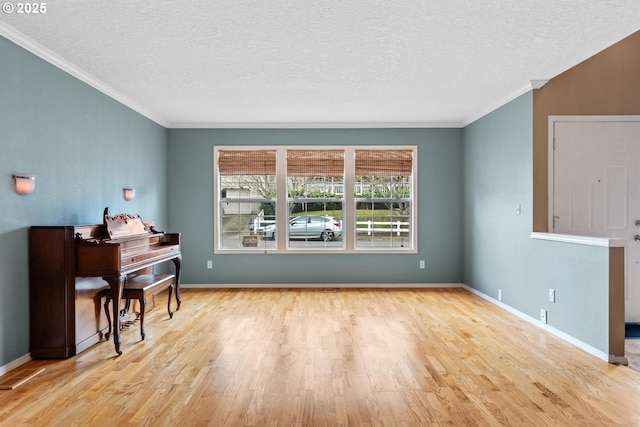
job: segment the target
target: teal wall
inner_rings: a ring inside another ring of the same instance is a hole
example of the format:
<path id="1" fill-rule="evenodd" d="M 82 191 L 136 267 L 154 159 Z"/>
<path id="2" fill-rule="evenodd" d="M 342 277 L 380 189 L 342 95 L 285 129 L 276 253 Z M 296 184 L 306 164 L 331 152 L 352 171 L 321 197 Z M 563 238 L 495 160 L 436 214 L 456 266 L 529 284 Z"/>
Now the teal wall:
<path id="1" fill-rule="evenodd" d="M 173 129 L 169 131 L 168 155 L 171 160 L 169 171 L 169 221 L 171 229 L 181 232 L 184 270 L 183 284 L 255 284 L 264 285 L 329 284 L 460 283 L 462 271 L 462 150 L 460 129 L 303 129 L 275 130 Z M 418 238 L 419 252 L 415 254 L 345 254 L 341 255 L 325 254 L 311 255 L 288 254 L 214 255 L 213 228 L 213 146 L 233 145 L 394 145 L 418 145 Z M 206 260 L 213 260 L 213 270 L 206 269 Z M 419 269 L 419 260 L 426 260 L 426 269 Z"/>
<path id="2" fill-rule="evenodd" d="M 166 130 L 78 80 L 5 39 L 0 38 L 0 367 L 29 353 L 28 249 L 27 240 L 29 225 L 59 225 L 101 223 L 103 208 L 109 206 L 112 213 L 126 212 L 139 213 L 144 219 L 154 219 L 160 228 L 166 226 Z M 27 197 L 14 193 L 12 176 L 15 172 L 36 175 L 36 191 Z M 133 202 L 124 202 L 121 188 L 132 185 L 138 191 Z"/>
<path id="3" fill-rule="evenodd" d="M 497 300 L 498 289 L 502 289 L 504 303 L 529 316 L 539 320 L 541 308 L 547 309 L 549 325 L 605 353 L 608 349 L 608 248 L 588 246 L 531 239 L 532 223 L 532 126 L 533 114 L 532 93 L 529 92 L 463 129 L 464 211 L 464 283 Z M 548 288 L 556 289 L 556 304 L 548 301 Z M 516 215 L 516 204 L 521 204 L 522 214 Z"/>

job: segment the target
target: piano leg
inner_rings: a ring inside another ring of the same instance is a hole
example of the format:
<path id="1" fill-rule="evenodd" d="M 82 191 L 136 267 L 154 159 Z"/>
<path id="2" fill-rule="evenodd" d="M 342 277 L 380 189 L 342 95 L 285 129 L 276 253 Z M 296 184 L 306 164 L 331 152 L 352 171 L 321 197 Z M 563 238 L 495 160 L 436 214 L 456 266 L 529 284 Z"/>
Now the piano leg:
<path id="1" fill-rule="evenodd" d="M 112 298 L 113 328 L 112 327 L 115 350 L 118 355 L 122 354 L 120 347 L 121 340 L 120 339 L 120 303 L 124 286 L 126 275 L 122 275 L 117 277 L 102 277 L 110 285 Z"/>
<path id="2" fill-rule="evenodd" d="M 104 308 L 106 317 L 109 325 L 109 329 L 105 335 L 106 340 L 108 340 L 111 334 L 112 330 L 112 326 L 111 317 L 109 313 L 109 304 L 111 300 L 111 293 L 109 293 L 105 299 Z"/>
<path id="3" fill-rule="evenodd" d="M 181 262 L 181 257 L 177 257 L 172 259 L 173 264 L 174 262 L 175 270 L 175 294 L 177 306 L 176 311 L 180 309 L 181 299 L 179 291 L 180 278 Z"/>

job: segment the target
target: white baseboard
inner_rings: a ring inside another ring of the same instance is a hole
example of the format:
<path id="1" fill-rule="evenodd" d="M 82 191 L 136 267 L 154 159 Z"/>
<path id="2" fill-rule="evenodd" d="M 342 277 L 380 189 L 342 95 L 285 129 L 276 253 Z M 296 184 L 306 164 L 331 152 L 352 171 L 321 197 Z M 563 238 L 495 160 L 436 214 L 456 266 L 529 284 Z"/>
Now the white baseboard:
<path id="1" fill-rule="evenodd" d="M 1 376 L 18 367 L 32 360 L 30 354 L 26 354 L 15 360 L 5 365 L 1 366 L 0 367 L 0 376 Z"/>
<path id="2" fill-rule="evenodd" d="M 346 283 L 336 284 L 324 283 L 306 284 L 302 283 L 288 284 L 184 284 L 180 283 L 180 288 L 219 289 L 235 288 L 240 289 L 252 288 L 267 289 L 298 289 L 302 288 L 319 289 L 324 289 L 361 288 L 363 289 L 378 288 L 457 288 L 465 286 L 461 283 L 404 283 L 400 284 L 396 283 L 369 283 L 365 284 L 357 283 Z"/>
<path id="3" fill-rule="evenodd" d="M 532 324 L 579 348 L 584 351 L 597 357 L 609 363 L 613 363 L 625 364 L 616 358 L 614 363 L 613 361 L 609 355 L 567 334 L 515 309 L 475 289 L 463 284 L 463 288 L 487 301 Z"/>

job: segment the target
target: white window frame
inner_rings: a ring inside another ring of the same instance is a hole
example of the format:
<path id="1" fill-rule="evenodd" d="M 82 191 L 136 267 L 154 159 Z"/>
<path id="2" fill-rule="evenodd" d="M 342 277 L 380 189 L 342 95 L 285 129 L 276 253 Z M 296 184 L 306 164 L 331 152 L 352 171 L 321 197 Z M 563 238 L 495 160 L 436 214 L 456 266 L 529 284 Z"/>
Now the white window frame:
<path id="1" fill-rule="evenodd" d="M 214 254 L 291 254 L 300 253 L 315 254 L 348 253 L 367 254 L 416 254 L 418 250 L 417 232 L 418 228 L 418 157 L 417 146 L 399 146 L 395 145 L 385 146 L 337 146 L 333 145 L 315 146 L 214 146 L 213 154 L 214 208 Z M 221 223 L 221 192 L 220 177 L 218 171 L 218 152 L 225 150 L 276 150 L 276 228 L 282 230 L 288 230 L 288 199 L 286 163 L 287 159 L 287 150 L 321 150 L 323 149 L 332 150 L 339 149 L 344 150 L 344 193 L 342 231 L 342 247 L 308 247 L 300 248 L 288 247 L 288 236 L 278 237 L 274 248 L 263 247 L 251 248 L 222 248 L 220 227 Z M 411 227 L 409 245 L 405 247 L 379 247 L 355 248 L 356 239 L 355 232 L 356 227 L 355 212 L 356 201 L 355 188 L 355 151 L 368 148 L 379 150 L 411 150 L 413 155 L 411 183 L 412 191 L 410 215 L 411 219 Z"/>

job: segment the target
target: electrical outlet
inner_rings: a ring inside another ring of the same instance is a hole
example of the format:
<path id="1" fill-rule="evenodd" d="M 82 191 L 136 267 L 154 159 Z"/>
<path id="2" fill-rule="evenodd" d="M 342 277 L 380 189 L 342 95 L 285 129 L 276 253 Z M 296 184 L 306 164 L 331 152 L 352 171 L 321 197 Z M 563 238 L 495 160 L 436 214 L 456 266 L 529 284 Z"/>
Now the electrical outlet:
<path id="1" fill-rule="evenodd" d="M 550 302 L 554 302 L 555 304 L 555 290 L 553 289 L 549 289 L 549 292 L 548 297 Z"/>
<path id="2" fill-rule="evenodd" d="M 503 300 L 503 293 L 502 289 L 498 289 L 498 300 L 501 301 Z"/>
<path id="3" fill-rule="evenodd" d="M 543 309 L 541 309 L 540 314 L 540 321 L 545 324 L 547 324 L 547 310 Z"/>
<path id="4" fill-rule="evenodd" d="M 212 260 L 207 260 L 207 269 L 212 269 L 213 263 L 212 265 Z"/>
<path id="5" fill-rule="evenodd" d="M 425 260 L 420 260 L 419 263 L 419 268 L 421 269 L 425 269 Z"/>

